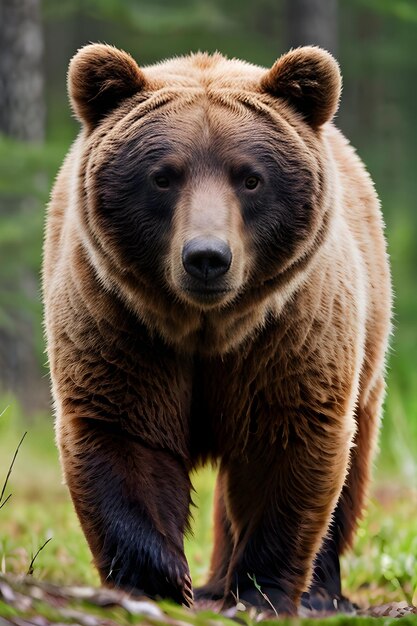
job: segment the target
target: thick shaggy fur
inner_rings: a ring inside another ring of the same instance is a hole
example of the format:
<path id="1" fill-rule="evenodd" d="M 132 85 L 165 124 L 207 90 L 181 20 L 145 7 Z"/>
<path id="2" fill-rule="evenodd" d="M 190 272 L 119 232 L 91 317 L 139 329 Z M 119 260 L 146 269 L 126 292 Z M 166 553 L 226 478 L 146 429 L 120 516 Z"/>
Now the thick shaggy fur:
<path id="1" fill-rule="evenodd" d="M 192 604 L 192 587 L 183 547 L 190 506 L 190 471 L 204 461 L 215 460 L 220 468 L 215 497 L 215 539 L 210 578 L 198 595 L 229 600 L 235 595 L 259 607 L 264 601 L 253 583 L 253 576 L 279 612 L 293 613 L 310 583 L 310 602 L 318 594 L 327 594 L 331 608 L 341 596 L 338 555 L 351 544 L 367 491 L 384 389 L 384 361 L 390 325 L 390 282 L 380 209 L 371 180 L 350 145 L 331 123 L 340 95 L 340 74 L 333 57 L 318 48 L 302 48 L 285 55 L 269 70 L 217 55 L 198 54 L 139 69 L 131 57 L 109 46 L 93 45 L 80 50 L 69 66 L 69 89 L 74 110 L 84 127 L 65 160 L 54 188 L 48 214 L 44 264 L 45 319 L 56 412 L 56 429 L 66 481 L 103 582 L 153 597 L 160 596 Z M 186 271 L 183 259 L 185 243 L 200 237 L 216 238 L 228 245 L 233 260 L 223 276 L 201 284 Z"/>

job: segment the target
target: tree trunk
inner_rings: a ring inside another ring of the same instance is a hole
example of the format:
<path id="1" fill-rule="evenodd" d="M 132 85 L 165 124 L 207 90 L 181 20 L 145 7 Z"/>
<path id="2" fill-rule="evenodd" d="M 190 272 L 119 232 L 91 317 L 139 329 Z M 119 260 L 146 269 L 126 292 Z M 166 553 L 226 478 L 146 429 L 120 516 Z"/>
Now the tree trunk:
<path id="1" fill-rule="evenodd" d="M 45 112 L 43 66 L 43 35 L 41 21 L 41 0 L 0 0 L 0 132 L 14 139 L 29 142 L 42 142 L 45 134 Z M 0 271 L 0 289 L 2 293 L 3 319 L 0 326 L 0 393 L 5 390 L 15 393 L 27 409 L 33 410 L 45 404 L 45 385 L 41 377 L 34 339 L 34 325 L 39 323 L 32 311 L 18 305 L 14 296 L 26 294 L 29 302 L 37 299 L 38 279 L 22 262 L 22 267 L 13 276 L 13 280 L 7 278 L 7 272 Z M 0 197 L 0 220 L 3 213 L 15 213 L 16 220 L 25 220 L 25 210 L 41 210 L 35 198 L 27 195 L 23 178 L 21 189 L 9 196 Z M 7 293 L 11 295 L 9 308 L 7 302 Z M 19 255 L 20 251 L 17 245 L 14 255 Z M 1 260 L 7 264 L 7 258 Z"/>
<path id="2" fill-rule="evenodd" d="M 45 117 L 44 86 L 42 60 L 43 50 L 43 40 L 41 22 L 41 0 L 0 0 L 0 131 L 11 137 L 28 141 L 42 141 L 45 133 Z"/>
<path id="3" fill-rule="evenodd" d="M 334 54 L 337 52 L 337 10 L 338 0 L 286 0 L 286 8 L 287 42 L 289 47 L 296 47 L 306 45 L 317 45 L 322 47 Z"/>

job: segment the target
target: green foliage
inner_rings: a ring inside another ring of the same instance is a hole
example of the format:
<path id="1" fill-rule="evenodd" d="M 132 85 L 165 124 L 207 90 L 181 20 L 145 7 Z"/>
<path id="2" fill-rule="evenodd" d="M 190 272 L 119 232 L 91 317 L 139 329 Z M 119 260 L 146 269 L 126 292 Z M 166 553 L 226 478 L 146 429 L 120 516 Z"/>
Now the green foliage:
<path id="1" fill-rule="evenodd" d="M 402 20 L 407 23 L 417 23 L 417 6 L 414 0 L 355 0 L 358 5 L 366 8 L 371 11 L 375 11 L 377 13 Z M 343 0 L 349 2 L 350 0 Z"/>
<path id="2" fill-rule="evenodd" d="M 0 136 L 0 327 L 6 330 L 13 331 L 17 319 L 16 312 L 24 312 L 25 316 L 35 320 L 34 326 L 40 327 L 41 310 L 39 292 L 40 253 L 42 245 L 42 236 L 44 216 L 44 207 L 47 201 L 51 185 L 60 161 L 63 157 L 65 148 L 51 144 L 44 145 L 29 145 Z M 41 333 L 37 333 L 39 342 Z M 38 345 L 38 352 L 43 351 Z"/>
<path id="3" fill-rule="evenodd" d="M 183 33 L 193 29 L 204 27 L 215 30 L 222 27 L 228 23 L 223 14 L 217 7 L 215 2 L 208 0 L 180 0 L 174 3 L 169 0 L 156 0 L 152 3 L 139 3 L 134 0 L 86 0 L 79 2 L 64 0 L 58 4 L 52 0 L 47 0 L 44 4 L 44 14 L 47 19 L 61 19 L 76 14 L 82 14 L 95 17 L 99 15 L 101 19 L 111 22 L 117 22 L 128 25 L 141 33 L 160 35 L 167 31 L 178 30 Z"/>
<path id="4" fill-rule="evenodd" d="M 59 165 L 63 158 L 68 146 L 49 142 L 45 145 L 41 144 L 29 144 L 8 138 L 0 135 L 0 161 L 1 165 L 0 194 L 2 205 L 6 196 L 11 196 L 28 195 L 33 196 L 43 202 L 48 198 L 50 187 Z"/>
<path id="5" fill-rule="evenodd" d="M 342 565 L 346 588 L 352 590 L 355 599 L 361 604 L 368 602 L 372 604 L 380 604 L 390 601 L 405 601 L 410 605 L 417 586 L 417 520 L 411 511 L 417 506 L 416 495 L 389 483 L 385 483 L 375 492 L 381 501 L 371 498 L 366 516 L 359 529 L 353 552 L 345 557 Z"/>

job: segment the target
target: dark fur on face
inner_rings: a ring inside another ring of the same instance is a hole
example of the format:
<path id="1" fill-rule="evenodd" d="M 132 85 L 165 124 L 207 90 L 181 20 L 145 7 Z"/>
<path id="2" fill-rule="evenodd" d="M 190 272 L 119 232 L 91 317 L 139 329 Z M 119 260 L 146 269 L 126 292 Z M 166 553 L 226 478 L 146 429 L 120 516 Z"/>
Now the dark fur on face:
<path id="1" fill-rule="evenodd" d="M 168 104 L 156 114 L 152 111 L 135 122 L 120 120 L 114 132 L 107 156 L 86 182 L 94 202 L 87 207 L 103 248 L 116 258 L 116 263 L 150 285 L 157 284 L 165 292 L 171 307 L 173 299 L 179 298 L 189 304 L 205 308 L 200 302 L 194 302 L 186 292 L 187 278 L 181 264 L 181 251 L 191 236 L 216 234 L 219 230 L 231 249 L 233 260 L 229 271 L 219 284 L 228 292 L 214 304 L 220 306 L 253 287 L 261 291 L 263 283 L 274 278 L 293 261 L 322 220 L 323 167 L 314 143 L 310 146 L 281 118 L 272 109 L 270 117 L 261 118 L 246 106 L 237 112 L 224 104 L 217 104 L 215 91 L 208 99 L 202 95 L 184 119 L 184 111 Z M 249 190 L 244 184 L 253 177 L 257 187 Z M 99 141 L 94 147 L 90 159 L 103 147 Z"/>

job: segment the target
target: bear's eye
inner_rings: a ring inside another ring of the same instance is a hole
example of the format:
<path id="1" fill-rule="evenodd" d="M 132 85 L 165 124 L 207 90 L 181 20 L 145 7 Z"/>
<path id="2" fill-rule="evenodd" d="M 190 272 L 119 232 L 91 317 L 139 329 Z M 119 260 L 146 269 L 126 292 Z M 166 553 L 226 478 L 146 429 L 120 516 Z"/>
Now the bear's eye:
<path id="1" fill-rule="evenodd" d="M 255 176 L 256 175 L 247 176 L 244 182 L 246 189 L 251 190 L 253 190 L 258 187 L 260 181 L 259 177 Z"/>
<path id="2" fill-rule="evenodd" d="M 161 175 L 156 175 L 154 178 L 154 182 L 157 187 L 161 189 L 165 189 L 169 188 L 170 184 L 170 180 L 167 176 Z"/>

